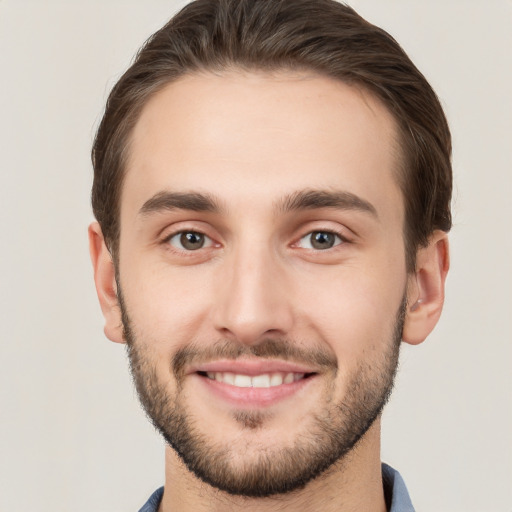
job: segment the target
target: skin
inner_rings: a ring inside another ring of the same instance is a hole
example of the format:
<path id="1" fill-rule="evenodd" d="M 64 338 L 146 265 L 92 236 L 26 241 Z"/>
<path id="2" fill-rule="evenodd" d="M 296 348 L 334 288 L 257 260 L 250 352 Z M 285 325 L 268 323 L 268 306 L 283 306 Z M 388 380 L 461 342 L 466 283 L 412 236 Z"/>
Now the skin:
<path id="1" fill-rule="evenodd" d="M 119 282 L 134 332 L 170 397 L 181 391 L 201 433 L 214 443 L 229 443 L 235 468 L 256 459 L 259 450 L 274 451 L 307 434 L 310 416 L 347 396 L 350 375 L 363 363 L 376 368 L 387 349 L 403 296 L 408 302 L 402 340 L 414 344 L 421 343 L 434 327 L 441 313 L 448 262 L 446 234 L 434 232 L 427 247 L 418 250 L 416 273 L 406 274 L 403 201 L 396 179 L 400 156 L 395 120 L 381 103 L 366 92 L 325 77 L 287 73 L 269 74 L 232 71 L 219 74 L 193 74 L 168 85 L 147 103 L 134 129 L 121 200 L 121 229 L 119 249 Z M 380 465 L 380 421 L 379 417 L 347 457 L 299 490 L 278 497 L 256 498 L 233 497 L 196 479 L 170 447 L 166 448 L 166 488 L 160 511 L 237 510 L 385 510 Z M 175 352 L 192 344 L 208 348 L 220 339 L 246 347 L 255 347 L 265 339 L 292 339 L 303 351 L 319 346 L 337 362 L 338 372 L 318 372 L 305 387 L 280 400 L 245 406 L 216 395 L 205 381 L 192 372 L 179 383 L 170 368 Z M 124 343 L 114 266 L 97 222 L 88 229 L 98 297 L 106 320 L 105 333 L 112 341 Z M 371 208 L 348 206 L 285 209 L 291 198 L 308 190 L 338 192 L 360 199 Z M 195 193 L 214 198 L 219 211 L 147 207 L 162 192 Z M 178 232 L 196 231 L 208 236 L 206 246 L 196 251 L 180 249 Z M 337 233 L 336 244 L 325 251 L 310 247 L 310 233 L 316 231 Z M 260 427 L 251 430 L 235 419 L 234 411 L 265 413 Z"/>

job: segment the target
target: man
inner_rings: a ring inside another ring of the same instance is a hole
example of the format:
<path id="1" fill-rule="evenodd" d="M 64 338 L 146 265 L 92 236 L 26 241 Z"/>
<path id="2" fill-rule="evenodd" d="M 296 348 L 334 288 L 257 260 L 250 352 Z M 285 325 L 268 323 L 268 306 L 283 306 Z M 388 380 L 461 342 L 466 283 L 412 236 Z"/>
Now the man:
<path id="1" fill-rule="evenodd" d="M 428 83 L 389 34 L 363 20 L 352 9 L 331 0 L 199 0 L 188 5 L 149 40 L 112 91 L 93 147 L 94 181 L 92 199 L 96 221 L 89 229 L 91 254 L 107 338 L 127 345 L 133 377 L 144 409 L 166 441 L 166 480 L 141 511 L 253 510 L 335 511 L 408 511 L 413 508 L 400 474 L 380 462 L 380 423 L 382 410 L 392 389 L 401 342 L 420 344 L 436 325 L 442 309 L 448 261 L 447 233 L 452 225 L 449 206 L 451 194 L 450 135 L 441 106 Z"/>

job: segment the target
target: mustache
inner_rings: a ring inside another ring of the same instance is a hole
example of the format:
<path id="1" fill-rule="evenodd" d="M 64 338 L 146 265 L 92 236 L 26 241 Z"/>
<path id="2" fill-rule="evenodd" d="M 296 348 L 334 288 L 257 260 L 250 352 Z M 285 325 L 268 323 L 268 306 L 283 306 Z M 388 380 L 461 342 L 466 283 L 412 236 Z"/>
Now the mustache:
<path id="1" fill-rule="evenodd" d="M 177 378 L 184 376 L 186 368 L 193 364 L 204 363 L 214 360 L 223 359 L 234 360 L 246 356 L 271 359 L 280 359 L 308 365 L 324 370 L 338 370 L 338 363 L 335 355 L 325 347 L 317 345 L 310 348 L 303 348 L 296 343 L 283 339 L 270 339 L 263 339 L 260 343 L 253 345 L 245 345 L 229 340 L 221 340 L 209 346 L 205 347 L 198 343 L 193 343 L 185 347 L 180 348 L 173 356 L 171 365 L 174 373 Z"/>

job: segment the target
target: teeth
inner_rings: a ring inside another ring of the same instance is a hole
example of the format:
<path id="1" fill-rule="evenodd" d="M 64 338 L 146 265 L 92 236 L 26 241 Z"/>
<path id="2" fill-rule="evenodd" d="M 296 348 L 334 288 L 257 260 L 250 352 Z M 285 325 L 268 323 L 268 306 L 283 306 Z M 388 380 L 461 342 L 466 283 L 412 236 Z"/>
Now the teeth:
<path id="1" fill-rule="evenodd" d="M 234 374 L 229 372 L 221 373 L 220 372 L 216 374 L 216 379 L 217 381 L 217 376 L 219 377 L 218 380 L 222 382 L 224 382 L 231 385 L 234 385 L 235 381 L 235 376 Z"/>
<path id="2" fill-rule="evenodd" d="M 270 387 L 270 375 L 266 374 L 262 374 L 264 375 L 260 375 L 252 377 L 252 383 L 251 383 L 253 387 L 263 388 L 267 388 Z"/>
<path id="3" fill-rule="evenodd" d="M 291 373 L 287 373 L 283 381 L 284 384 L 288 384 L 293 382 L 294 380 L 294 375 Z"/>
<path id="4" fill-rule="evenodd" d="M 229 372 L 207 372 L 207 377 L 212 380 L 214 380 L 238 387 L 246 387 L 265 388 L 277 386 L 284 384 L 289 384 L 304 378 L 304 373 L 280 373 L 262 374 L 254 376 L 250 376 L 241 374 L 236 374 Z"/>
<path id="5" fill-rule="evenodd" d="M 283 376 L 280 374 L 272 374 L 270 378 L 270 386 L 277 386 L 282 384 L 283 382 Z"/>
<path id="6" fill-rule="evenodd" d="M 244 375 L 236 374 L 234 378 L 234 385 L 237 387 L 251 387 L 252 385 L 252 380 L 250 376 Z"/>

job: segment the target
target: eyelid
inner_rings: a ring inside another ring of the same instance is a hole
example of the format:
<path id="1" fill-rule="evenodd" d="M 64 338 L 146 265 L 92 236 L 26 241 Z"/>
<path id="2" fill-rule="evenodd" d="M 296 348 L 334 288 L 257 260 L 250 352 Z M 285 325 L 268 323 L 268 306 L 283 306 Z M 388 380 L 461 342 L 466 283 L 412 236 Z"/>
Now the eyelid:
<path id="1" fill-rule="evenodd" d="M 155 235 L 161 242 L 179 233 L 189 232 L 200 233 L 212 239 L 216 238 L 216 231 L 214 231 L 209 223 L 198 219 L 190 218 L 186 218 L 182 219 L 178 219 L 174 222 L 166 223 L 161 227 Z"/>

